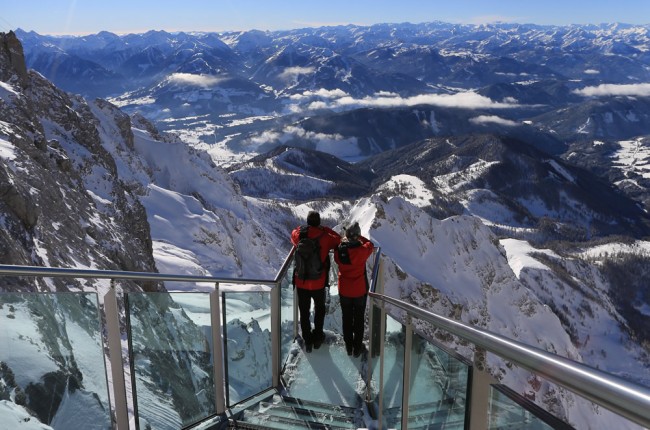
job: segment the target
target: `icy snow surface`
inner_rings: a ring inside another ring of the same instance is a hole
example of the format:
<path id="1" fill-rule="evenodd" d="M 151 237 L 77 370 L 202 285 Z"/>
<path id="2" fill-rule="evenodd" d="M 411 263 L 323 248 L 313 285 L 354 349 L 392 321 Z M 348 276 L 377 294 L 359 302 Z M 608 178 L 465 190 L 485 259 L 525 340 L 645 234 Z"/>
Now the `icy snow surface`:
<path id="1" fill-rule="evenodd" d="M 557 256 L 556 254 L 549 250 L 540 250 L 533 247 L 527 242 L 525 241 L 514 239 L 502 239 L 500 242 L 506 251 L 508 259 L 508 262 L 516 276 L 519 277 L 521 270 L 527 267 L 545 270 L 550 270 L 547 266 L 540 262 L 530 255 L 532 253 L 543 253 L 548 255 Z"/>
<path id="2" fill-rule="evenodd" d="M 12 160 L 16 158 L 15 149 L 15 147 L 9 142 L 1 138 L 0 139 L 0 158 L 4 158 L 6 160 Z"/>
<path id="3" fill-rule="evenodd" d="M 288 390 L 290 396 L 307 400 L 330 404 L 354 407 L 359 407 L 365 385 L 363 379 L 361 358 L 347 355 L 342 339 L 334 343 L 324 343 L 319 349 L 315 349 L 310 353 L 304 353 L 295 342 L 291 353 L 297 354 L 295 361 L 285 373 L 289 386 Z"/>

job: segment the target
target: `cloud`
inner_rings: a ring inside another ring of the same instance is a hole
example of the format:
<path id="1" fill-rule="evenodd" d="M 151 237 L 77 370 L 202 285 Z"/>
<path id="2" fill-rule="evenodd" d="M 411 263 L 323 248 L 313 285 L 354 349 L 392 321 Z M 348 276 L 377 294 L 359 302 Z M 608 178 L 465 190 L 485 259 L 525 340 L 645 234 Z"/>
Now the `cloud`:
<path id="1" fill-rule="evenodd" d="M 269 143 L 282 142 L 281 138 L 283 134 L 275 131 L 271 131 L 267 130 L 255 136 L 250 137 L 247 141 L 247 143 L 252 145 L 256 148 L 264 144 Z"/>
<path id="2" fill-rule="evenodd" d="M 472 123 L 478 125 L 490 124 L 491 123 L 510 127 L 519 125 L 517 122 L 499 117 L 494 115 L 481 115 L 468 120 Z"/>
<path id="3" fill-rule="evenodd" d="M 345 137 L 339 134 L 331 134 L 312 132 L 296 126 L 287 126 L 281 131 L 265 131 L 248 139 L 246 143 L 258 149 L 261 145 L 268 144 L 278 144 L 276 145 L 286 144 L 295 139 L 312 142 L 316 148 L 324 152 L 330 152 L 335 153 L 343 151 L 347 156 L 358 155 L 357 139 L 353 137 Z"/>
<path id="4" fill-rule="evenodd" d="M 584 73 L 587 74 L 597 74 L 601 73 L 597 70 L 593 69 L 588 69 L 584 70 Z"/>
<path id="5" fill-rule="evenodd" d="M 225 79 L 219 77 L 208 75 L 201 75 L 186 73 L 174 73 L 168 77 L 170 82 L 185 85 L 192 85 L 207 88 L 212 87 L 217 85 Z"/>
<path id="6" fill-rule="evenodd" d="M 293 67 L 288 67 L 284 69 L 282 73 L 278 76 L 283 79 L 292 79 L 297 77 L 301 75 L 310 74 L 315 71 L 315 67 L 304 67 L 297 66 Z"/>
<path id="7" fill-rule="evenodd" d="M 362 108 L 388 108 L 411 107 L 419 105 L 427 105 L 451 108 L 478 109 L 505 109 L 521 107 L 517 100 L 511 97 L 504 98 L 500 103 L 472 91 L 468 91 L 451 94 L 425 94 L 408 97 L 403 97 L 396 93 L 384 91 L 376 93 L 372 96 L 357 98 L 340 89 L 326 90 L 325 88 L 313 91 L 305 91 L 299 94 L 290 95 L 291 103 L 286 106 L 286 111 L 294 113 L 303 113 L 307 111 L 329 110 L 338 112 Z"/>
<path id="8" fill-rule="evenodd" d="M 290 99 L 295 100 L 312 99 L 316 98 L 323 99 L 321 98 L 331 99 L 344 97 L 350 95 L 344 91 L 340 89 L 327 90 L 327 89 L 322 88 L 315 91 L 305 91 L 300 94 L 295 94 L 290 96 Z"/>
<path id="9" fill-rule="evenodd" d="M 589 97 L 620 96 L 636 96 L 645 97 L 650 96 L 650 83 L 644 83 L 640 84 L 603 84 L 596 86 L 587 87 L 578 90 L 574 90 L 573 92 L 582 96 Z"/>
<path id="10" fill-rule="evenodd" d="M 314 101 L 306 106 L 310 109 L 321 109 L 326 108 L 336 110 L 342 110 L 369 107 L 408 107 L 420 105 L 433 105 L 442 107 L 475 109 L 488 108 L 505 109 L 519 106 L 518 104 L 509 102 L 496 102 L 489 98 L 471 91 L 453 94 L 427 94 L 408 97 L 402 97 L 392 93 L 379 93 L 372 97 L 365 97 L 360 99 L 352 97 L 348 95 L 341 97 L 328 100 L 324 100 Z"/>

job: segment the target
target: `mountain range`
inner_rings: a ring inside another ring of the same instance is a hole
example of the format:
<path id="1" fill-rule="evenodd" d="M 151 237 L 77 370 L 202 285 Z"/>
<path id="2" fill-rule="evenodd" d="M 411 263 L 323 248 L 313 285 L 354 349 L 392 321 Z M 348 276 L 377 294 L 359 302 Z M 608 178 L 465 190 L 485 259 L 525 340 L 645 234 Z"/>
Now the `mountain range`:
<path id="1" fill-rule="evenodd" d="M 121 36 L 105 32 L 83 37 L 50 37 L 22 31 L 3 35 L 0 53 L 0 223 L 0 261 L 9 264 L 272 278 L 290 248 L 287 232 L 304 221 L 308 210 L 320 210 L 323 222 L 340 229 L 354 220 L 385 255 L 384 276 L 386 292 L 438 312 L 649 385 L 650 352 L 648 267 L 650 227 L 648 181 L 650 26 L 611 25 L 556 27 L 506 24 L 478 26 L 431 23 L 328 27 L 275 32 L 189 33 L 152 32 Z M 627 425 L 613 415 L 488 356 L 485 363 L 492 375 L 579 428 L 598 422 L 621 428 Z M 51 279 L 36 282 L 0 277 L 1 291 L 107 291 L 108 284 Z M 421 325 L 419 329 L 463 353 L 470 348 Z M 165 419 L 153 412 L 152 423 L 181 420 L 171 397 Z M 163 291 L 165 285 L 129 283 L 123 287 L 130 291 Z M 205 365 L 199 356 L 167 366 Z M 174 285 L 175 289 L 208 291 L 212 286 Z M 62 374 L 79 372 L 68 363 L 57 363 Z M 239 333 L 244 337 L 259 335 L 259 327 Z M 19 407 L 38 413 L 38 407 L 27 402 Z M 0 389 L 0 399 L 9 398 L 8 389 Z M 147 386 L 156 395 L 156 382 Z"/>
<path id="2" fill-rule="evenodd" d="M 158 127 L 206 150 L 222 163 L 243 160 L 284 145 L 316 149 L 352 161 L 435 137 L 494 133 L 524 141 L 551 155 L 562 157 L 609 180 L 621 176 L 621 165 L 612 161 L 620 141 L 643 141 L 650 126 L 648 99 L 650 95 L 650 27 L 619 24 L 552 26 L 503 24 L 465 25 L 436 22 L 423 24 L 391 24 L 310 28 L 287 31 L 252 31 L 217 33 L 170 33 L 158 31 L 120 36 L 106 32 L 80 37 L 54 37 L 18 30 L 16 34 L 23 44 L 27 64 L 63 89 L 89 97 L 105 97 L 129 114 L 139 113 L 155 122 Z M 647 205 L 645 159 L 641 158 L 623 169 L 640 188 L 622 180 L 614 182 L 631 197 Z"/>

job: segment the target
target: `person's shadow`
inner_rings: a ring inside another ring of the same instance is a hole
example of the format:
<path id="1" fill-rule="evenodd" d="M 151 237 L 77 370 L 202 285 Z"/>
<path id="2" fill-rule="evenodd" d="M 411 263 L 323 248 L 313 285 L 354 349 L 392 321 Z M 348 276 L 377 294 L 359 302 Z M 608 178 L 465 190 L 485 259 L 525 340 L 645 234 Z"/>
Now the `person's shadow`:
<path id="1" fill-rule="evenodd" d="M 303 354 L 303 358 L 308 361 L 325 394 L 325 399 L 312 399 L 312 400 L 335 405 L 354 406 L 358 406 L 358 402 L 359 396 L 356 390 L 357 384 L 360 378 L 360 360 L 357 358 L 348 357 L 343 346 L 336 344 L 324 344 L 321 348 L 309 354 Z M 341 372 L 339 365 L 332 359 L 332 353 L 343 355 L 337 358 L 350 361 L 347 376 Z M 333 351 L 339 347 L 340 351 Z"/>

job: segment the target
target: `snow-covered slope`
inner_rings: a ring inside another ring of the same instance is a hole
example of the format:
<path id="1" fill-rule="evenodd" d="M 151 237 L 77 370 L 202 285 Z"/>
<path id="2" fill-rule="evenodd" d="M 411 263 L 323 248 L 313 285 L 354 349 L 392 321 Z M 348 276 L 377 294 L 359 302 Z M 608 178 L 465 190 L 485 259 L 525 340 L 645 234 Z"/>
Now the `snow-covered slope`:
<path id="1" fill-rule="evenodd" d="M 240 195 L 236 186 L 224 170 L 214 165 L 208 155 L 192 149 L 181 142 L 169 143 L 155 141 L 143 131 L 135 130 L 135 147 L 147 170 L 151 172 L 151 182 L 142 185 L 146 188 L 141 200 L 147 211 L 154 247 L 154 257 L 164 263 L 169 273 L 185 273 L 185 267 L 175 267 L 164 255 L 182 253 L 203 268 L 199 274 L 209 274 L 216 276 L 259 278 L 272 278 L 283 259 L 276 253 L 273 239 L 264 231 L 263 224 L 252 216 L 247 203 Z"/>
<path id="2" fill-rule="evenodd" d="M 421 206 L 421 196 L 430 193 L 420 182 L 410 181 L 410 191 L 401 196 L 382 198 L 381 194 L 357 201 L 349 213 L 349 219 L 359 221 L 363 232 L 381 247 L 385 256 L 384 273 L 384 289 L 387 294 L 405 299 L 434 312 L 460 320 L 647 385 L 648 379 L 639 381 L 639 375 L 648 375 L 648 352 L 634 341 L 634 336 L 613 303 L 609 284 L 594 266 L 581 259 L 561 257 L 552 251 L 535 249 L 526 242 L 514 239 L 499 240 L 479 218 L 467 216 L 455 216 L 440 220 L 431 217 Z M 595 421 L 606 422 L 618 428 L 629 428 L 619 418 L 521 370 L 507 366 L 496 357 L 489 355 L 486 364 L 494 376 L 558 416 L 566 419 L 579 428 L 593 426 Z M 433 331 L 425 324 L 415 322 L 418 329 L 444 342 L 451 341 L 444 334 Z M 452 345 L 456 349 L 468 356 L 467 346 Z M 624 361 L 611 358 L 622 356 L 629 357 Z"/>

